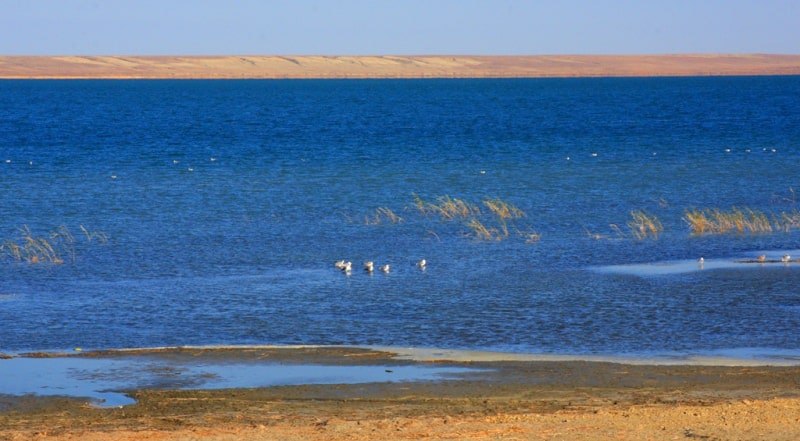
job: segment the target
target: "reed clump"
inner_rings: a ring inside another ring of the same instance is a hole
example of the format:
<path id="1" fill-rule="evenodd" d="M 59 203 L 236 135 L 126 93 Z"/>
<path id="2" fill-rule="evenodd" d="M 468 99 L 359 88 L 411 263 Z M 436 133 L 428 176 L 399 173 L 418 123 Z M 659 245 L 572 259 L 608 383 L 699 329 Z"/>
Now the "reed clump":
<path id="1" fill-rule="evenodd" d="M 452 198 L 447 195 L 436 198 L 435 202 L 426 202 L 417 195 L 413 194 L 415 205 L 420 213 L 427 215 L 431 214 L 436 215 L 445 220 L 450 220 L 460 218 L 465 219 L 471 216 L 477 216 L 481 215 L 479 206 L 470 203 L 462 199 L 456 198 Z"/>
<path id="2" fill-rule="evenodd" d="M 476 218 L 474 218 L 465 224 L 471 231 L 473 235 L 477 238 L 481 240 L 501 240 L 503 236 L 499 235 L 497 229 L 488 227 Z"/>
<path id="3" fill-rule="evenodd" d="M 792 230 L 800 228 L 800 211 L 795 209 L 789 212 L 782 212 L 777 214 L 773 216 L 773 224 L 776 229 L 784 232 L 788 232 Z"/>
<path id="4" fill-rule="evenodd" d="M 663 226 L 658 218 L 654 215 L 649 214 L 642 210 L 631 211 L 631 220 L 627 223 L 634 237 L 639 240 L 643 240 L 651 237 L 657 239 L 663 230 Z"/>
<path id="5" fill-rule="evenodd" d="M 727 234 L 731 233 L 740 234 L 761 234 L 773 232 L 773 224 L 764 212 L 747 208 L 734 207 L 729 210 L 721 210 L 717 208 L 695 209 L 687 210 L 684 214 L 684 220 L 688 223 L 692 235 L 719 234 Z M 789 214 L 783 213 L 775 217 L 777 229 L 789 228 L 796 220 L 800 222 L 800 215 L 796 218 Z M 783 214 L 787 215 L 784 219 Z"/>
<path id="6" fill-rule="evenodd" d="M 32 264 L 49 262 L 55 264 L 62 264 L 64 261 L 57 247 L 60 240 L 74 240 L 70 234 L 63 234 L 63 231 L 56 230 L 47 236 L 35 236 L 27 225 L 23 225 L 19 230 L 19 238 L 6 240 L 0 245 L 0 249 L 8 256 L 17 261 L 24 261 Z"/>
<path id="7" fill-rule="evenodd" d="M 392 210 L 387 207 L 378 207 L 372 216 L 366 216 L 365 221 L 366 225 L 378 225 L 382 223 L 387 222 L 393 224 L 401 223 L 404 220 Z"/>
<path id="8" fill-rule="evenodd" d="M 491 213 L 492 213 L 502 220 L 515 219 L 525 217 L 525 212 L 515 206 L 500 199 L 483 199 L 483 205 L 487 207 Z"/>
<path id="9" fill-rule="evenodd" d="M 18 229 L 18 237 L 4 240 L 0 244 L 0 256 L 4 256 L 14 261 L 35 264 L 49 263 L 54 264 L 63 264 L 66 257 L 74 262 L 76 253 L 75 248 L 77 240 L 67 227 L 62 225 L 45 235 L 36 235 L 26 224 Z M 103 243 L 107 243 L 107 236 L 101 232 L 92 232 L 82 226 L 80 226 L 87 238 L 87 242 L 96 241 Z"/>

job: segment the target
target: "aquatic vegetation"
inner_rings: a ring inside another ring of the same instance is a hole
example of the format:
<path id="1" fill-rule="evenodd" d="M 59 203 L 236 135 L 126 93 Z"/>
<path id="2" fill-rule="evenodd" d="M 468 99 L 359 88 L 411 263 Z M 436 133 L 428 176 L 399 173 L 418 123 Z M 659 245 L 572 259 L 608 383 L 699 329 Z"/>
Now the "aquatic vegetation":
<path id="1" fill-rule="evenodd" d="M 18 231 L 20 235 L 16 238 L 3 240 L 0 244 L 0 256 L 4 256 L 18 262 L 26 262 L 32 264 L 46 263 L 57 264 L 63 264 L 66 255 L 71 261 L 75 260 L 76 252 L 75 248 L 76 240 L 67 227 L 62 225 L 45 235 L 36 236 L 27 225 L 23 225 Z M 80 226 L 87 238 L 87 243 L 96 240 L 100 243 L 107 243 L 107 236 L 101 232 L 92 232 Z"/>
<path id="2" fill-rule="evenodd" d="M 471 234 L 477 238 L 481 240 L 501 240 L 502 236 L 499 236 L 497 230 L 493 228 L 489 228 L 479 220 L 476 218 L 474 218 L 465 224 L 471 230 Z"/>
<path id="3" fill-rule="evenodd" d="M 35 236 L 27 225 L 23 225 L 19 230 L 20 237 L 15 240 L 5 240 L 0 246 L 0 250 L 16 261 L 25 261 L 32 264 L 37 263 L 43 263 L 47 262 L 57 264 L 63 263 L 63 259 L 54 245 L 59 243 L 57 242 L 51 243 L 47 236 Z M 55 242 L 62 238 L 61 234 L 56 231 L 50 235 Z"/>
<path id="4" fill-rule="evenodd" d="M 108 243 L 108 237 L 104 232 L 100 231 L 90 231 L 82 225 L 80 225 L 80 229 L 84 234 L 88 242 L 91 242 L 95 240 L 102 244 Z"/>
<path id="5" fill-rule="evenodd" d="M 632 218 L 627 224 L 635 238 L 639 240 L 643 240 L 650 237 L 657 239 L 663 230 L 663 226 L 658 218 L 641 210 L 635 210 L 630 213 Z"/>
<path id="6" fill-rule="evenodd" d="M 392 210 L 387 207 L 380 207 L 375 210 L 374 215 L 365 217 L 365 223 L 368 225 L 379 225 L 385 221 L 394 224 L 400 223 L 404 220 Z"/>
<path id="7" fill-rule="evenodd" d="M 776 229 L 784 232 L 788 232 L 794 229 L 800 229 L 800 212 L 796 209 L 789 212 L 782 212 L 773 216 L 773 223 Z"/>
<path id="8" fill-rule="evenodd" d="M 489 210 L 499 218 L 503 220 L 510 219 L 516 219 L 524 217 L 525 213 L 519 208 L 500 199 L 484 199 L 483 203 Z"/>
<path id="9" fill-rule="evenodd" d="M 742 209 L 734 207 L 727 211 L 724 211 L 716 208 L 696 209 L 687 210 L 684 214 L 684 219 L 688 224 L 693 235 L 738 233 L 737 234 L 751 233 L 749 234 L 769 233 L 773 231 L 773 226 L 768 216 L 763 212 L 747 208 Z"/>
<path id="10" fill-rule="evenodd" d="M 455 198 L 446 195 L 437 197 L 434 202 L 426 201 L 416 194 L 412 194 L 417 211 L 426 216 L 433 215 L 444 221 L 450 221 L 456 219 L 463 219 L 463 224 L 468 230 L 467 235 L 485 241 L 500 241 L 511 237 L 513 231 L 527 243 L 537 243 L 542 236 L 528 227 L 522 232 L 514 221 L 526 217 L 526 213 L 518 207 L 499 198 L 484 198 L 479 205 L 463 199 Z M 485 207 L 485 212 L 481 210 L 481 206 Z"/>
<path id="11" fill-rule="evenodd" d="M 437 197 L 435 202 L 427 202 L 423 200 L 417 195 L 413 194 L 415 205 L 420 213 L 427 215 L 431 214 L 436 215 L 445 220 L 450 220 L 458 218 L 467 218 L 471 216 L 477 216 L 481 214 L 478 206 L 470 203 L 462 199 L 452 198 L 447 195 Z"/>
<path id="12" fill-rule="evenodd" d="M 726 211 L 717 208 L 695 209 L 687 210 L 684 214 L 684 219 L 688 224 L 693 235 L 716 234 L 768 234 L 776 231 L 787 232 L 800 228 L 800 213 L 797 209 L 770 214 L 755 209 L 734 207 Z"/>

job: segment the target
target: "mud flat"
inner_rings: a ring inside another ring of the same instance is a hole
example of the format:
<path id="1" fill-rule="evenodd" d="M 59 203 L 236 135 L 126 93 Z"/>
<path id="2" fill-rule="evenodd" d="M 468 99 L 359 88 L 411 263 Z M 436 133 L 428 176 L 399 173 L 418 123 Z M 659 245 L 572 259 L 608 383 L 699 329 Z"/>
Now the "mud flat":
<path id="1" fill-rule="evenodd" d="M 800 438 L 800 366 L 745 365 L 741 366 L 629 364 L 603 361 L 565 360 L 561 361 L 525 360 L 496 356 L 469 357 L 466 353 L 438 358 L 435 351 L 408 351 L 400 358 L 388 350 L 325 347 L 253 348 L 194 348 L 95 352 L 76 356 L 106 360 L 143 358 L 169 364 L 270 363 L 286 367 L 315 365 L 336 366 L 379 366 L 386 371 L 406 367 L 438 367 L 470 369 L 444 379 L 346 384 L 317 384 L 238 389 L 182 390 L 163 383 L 156 387 L 125 391 L 136 403 L 115 408 L 98 408 L 81 399 L 52 396 L 0 396 L 0 440 L 61 439 L 112 440 L 274 440 L 462 439 L 470 440 L 509 439 L 761 439 L 792 440 Z"/>
<path id="2" fill-rule="evenodd" d="M 550 55 L 528 56 L 320 56 L 18 56 L 0 56 L 0 78 L 53 78 L 164 79 L 285 78 L 469 78 L 502 77 L 526 78 L 553 77 L 707 76 L 730 75 L 800 75 L 800 55 L 754 54 L 676 54 L 672 55 Z"/>

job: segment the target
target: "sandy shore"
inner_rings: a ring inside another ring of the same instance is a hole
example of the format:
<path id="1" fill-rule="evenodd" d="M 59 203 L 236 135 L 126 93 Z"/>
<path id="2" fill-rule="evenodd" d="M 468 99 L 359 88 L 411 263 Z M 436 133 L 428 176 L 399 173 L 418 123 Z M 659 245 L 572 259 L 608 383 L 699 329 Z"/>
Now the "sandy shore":
<path id="1" fill-rule="evenodd" d="M 665 440 L 684 439 L 733 440 L 800 440 L 800 366 L 713 366 L 637 365 L 592 361 L 451 361 L 439 359 L 417 362 L 395 358 L 392 353 L 353 348 L 307 348 L 192 349 L 125 352 L 124 356 L 145 356 L 201 363 L 210 360 L 266 360 L 282 364 L 309 363 L 352 365 L 373 364 L 430 364 L 483 368 L 454 381 L 296 386 L 210 391 L 188 391 L 153 389 L 130 391 L 138 404 L 121 408 L 99 409 L 72 398 L 0 397 L 0 440 L 308 440 L 443 439 L 476 440 L 513 439 Z M 107 352 L 87 356 L 118 356 Z"/>
<path id="2" fill-rule="evenodd" d="M 737 55 L 713 54 L 690 54 L 686 55 L 555 55 L 527 56 L 0 56 L 0 78 L 282 78 L 388 78 L 575 77 L 677 76 L 738 75 L 800 75 L 800 55 L 741 54 Z"/>

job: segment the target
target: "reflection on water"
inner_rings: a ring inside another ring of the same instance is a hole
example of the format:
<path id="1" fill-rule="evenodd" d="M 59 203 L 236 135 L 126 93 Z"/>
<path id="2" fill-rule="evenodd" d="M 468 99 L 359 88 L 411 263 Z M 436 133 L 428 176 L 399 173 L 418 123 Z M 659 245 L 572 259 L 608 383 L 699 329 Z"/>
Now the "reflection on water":
<path id="1" fill-rule="evenodd" d="M 96 406 L 111 407 L 133 404 L 134 400 L 126 395 L 123 391 L 146 388 L 183 389 L 208 389 L 249 388 L 282 385 L 321 384 L 345 384 L 441 380 L 474 370 L 456 367 L 384 366 L 287 365 L 263 363 L 200 363 L 186 364 L 146 358 L 116 358 L 112 359 L 67 357 L 45 358 L 20 358 L 0 359 L 0 394 L 84 397 L 89 398 Z"/>

